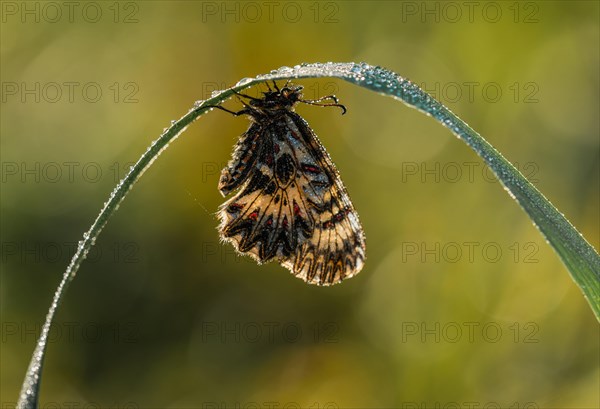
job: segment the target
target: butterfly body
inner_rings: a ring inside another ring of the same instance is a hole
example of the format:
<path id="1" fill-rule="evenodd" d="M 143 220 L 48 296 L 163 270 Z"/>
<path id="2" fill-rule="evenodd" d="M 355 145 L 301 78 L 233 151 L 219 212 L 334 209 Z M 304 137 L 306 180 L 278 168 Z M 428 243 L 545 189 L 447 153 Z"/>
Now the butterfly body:
<path id="1" fill-rule="evenodd" d="M 231 160 L 222 172 L 218 188 L 224 197 L 233 192 L 238 192 L 219 208 L 220 225 L 219 230 L 222 239 L 231 243 L 241 253 L 250 255 L 260 263 L 276 260 L 298 277 L 311 284 L 332 285 L 356 274 L 362 269 L 365 257 L 365 245 L 364 234 L 356 213 L 338 173 L 329 156 L 306 121 L 292 109 L 301 100 L 300 87 L 285 87 L 280 90 L 266 92 L 263 99 L 253 98 L 239 114 L 247 114 L 251 120 L 250 127 L 240 138 L 235 147 Z"/>

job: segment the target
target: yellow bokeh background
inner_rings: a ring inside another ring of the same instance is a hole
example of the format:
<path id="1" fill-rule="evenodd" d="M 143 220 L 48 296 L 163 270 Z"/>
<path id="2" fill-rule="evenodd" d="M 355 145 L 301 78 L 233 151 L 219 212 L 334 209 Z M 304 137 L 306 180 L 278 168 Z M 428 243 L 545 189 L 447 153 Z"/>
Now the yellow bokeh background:
<path id="1" fill-rule="evenodd" d="M 455 408 L 597 408 L 600 404 L 600 336 L 596 319 L 562 263 L 529 220 L 470 149 L 434 120 L 393 100 L 337 80 L 301 80 L 307 99 L 335 93 L 349 112 L 301 105 L 296 109 L 313 127 L 335 162 L 359 214 L 367 236 L 367 261 L 362 274 L 330 289 L 306 285 L 274 262 L 260 266 L 218 242 L 216 211 L 223 199 L 217 189 L 219 173 L 249 121 L 215 111 L 201 118 L 173 143 L 142 177 L 102 233 L 89 260 L 84 263 L 59 310 L 43 373 L 41 406 L 136 408 Z M 391 69 L 424 87 L 485 137 L 534 182 L 595 247 L 599 248 L 599 5 L 590 1 L 514 2 L 309 1 L 287 2 L 155 1 L 125 2 L 3 2 L 2 6 L 1 49 L 2 270 L 1 275 L 2 362 L 0 392 L 3 407 L 14 405 L 43 319 L 75 245 L 96 216 L 118 180 L 164 128 L 213 91 L 276 68 L 306 62 L 363 61 Z M 225 106 L 236 110 L 240 103 L 232 98 Z"/>

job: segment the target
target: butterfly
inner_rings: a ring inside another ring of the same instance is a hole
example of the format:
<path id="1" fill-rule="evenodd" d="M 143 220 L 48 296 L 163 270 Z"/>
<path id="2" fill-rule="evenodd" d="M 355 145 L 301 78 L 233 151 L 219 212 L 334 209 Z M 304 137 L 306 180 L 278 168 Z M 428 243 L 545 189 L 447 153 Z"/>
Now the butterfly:
<path id="1" fill-rule="evenodd" d="M 238 252 L 251 256 L 260 264 L 274 259 L 306 283 L 320 285 L 333 285 L 360 272 L 365 262 L 365 236 L 357 214 L 336 168 L 327 152 L 309 125 L 293 108 L 299 102 L 321 106 L 337 106 L 346 111 L 334 95 L 314 100 L 302 99 L 302 87 L 287 84 L 281 89 L 273 82 L 274 89 L 269 86 L 261 99 L 238 93 L 249 102 L 242 101 L 244 108 L 236 112 L 217 106 L 221 109 L 237 116 L 246 114 L 251 122 L 246 132 L 242 134 L 234 148 L 231 160 L 222 171 L 218 187 L 224 197 L 234 192 L 233 196 L 220 206 L 218 213 L 220 221 L 218 229 L 222 241 L 231 243 Z M 321 103 L 327 99 L 334 102 Z"/>

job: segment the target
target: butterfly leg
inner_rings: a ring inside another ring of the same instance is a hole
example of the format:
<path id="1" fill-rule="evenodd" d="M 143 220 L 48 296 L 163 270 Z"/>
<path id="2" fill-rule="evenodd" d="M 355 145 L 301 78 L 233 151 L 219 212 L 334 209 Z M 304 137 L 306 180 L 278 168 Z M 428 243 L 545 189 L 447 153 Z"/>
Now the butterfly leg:
<path id="1" fill-rule="evenodd" d="M 244 114 L 248 114 L 250 112 L 248 108 L 245 108 L 239 111 L 234 111 L 230 110 L 218 105 L 210 105 L 206 107 L 209 108 L 214 108 L 219 109 L 226 112 L 231 114 L 235 116 L 239 116 Z M 245 103 L 244 105 L 247 107 L 247 106 Z"/>

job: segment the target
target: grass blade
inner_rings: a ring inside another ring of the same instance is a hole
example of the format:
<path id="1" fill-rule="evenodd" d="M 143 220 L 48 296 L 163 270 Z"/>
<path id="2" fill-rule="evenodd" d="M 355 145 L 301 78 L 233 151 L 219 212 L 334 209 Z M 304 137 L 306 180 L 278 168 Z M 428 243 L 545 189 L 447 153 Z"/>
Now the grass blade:
<path id="1" fill-rule="evenodd" d="M 492 170 L 507 191 L 523 208 L 559 256 L 588 301 L 596 317 L 600 322 L 600 257 L 596 251 L 556 208 L 509 162 L 488 142 L 447 108 L 411 82 L 388 70 L 362 63 L 315 63 L 281 68 L 268 74 L 242 80 L 232 88 L 216 93 L 209 99 L 197 102 L 189 112 L 165 130 L 159 138 L 155 140 L 115 188 L 91 227 L 84 235 L 55 293 L 23 383 L 17 407 L 31 409 L 38 407 L 40 384 L 49 331 L 58 307 L 68 287 L 98 236 L 123 199 L 143 173 L 172 141 L 184 131 L 187 126 L 214 106 L 222 103 L 236 92 L 265 81 L 301 78 L 332 77 L 341 79 L 401 101 L 433 117 L 449 129 L 475 151 Z"/>
<path id="2" fill-rule="evenodd" d="M 598 321 L 600 321 L 600 257 L 598 253 L 553 204 L 486 140 L 446 107 L 410 81 L 386 69 L 363 63 L 301 64 L 292 68 L 283 67 L 266 75 L 256 77 L 261 80 L 324 77 L 337 77 L 384 95 L 392 97 L 433 117 L 449 129 L 480 156 L 500 181 L 511 197 L 517 201 L 559 256 L 567 268 L 573 280 L 582 291 Z"/>

